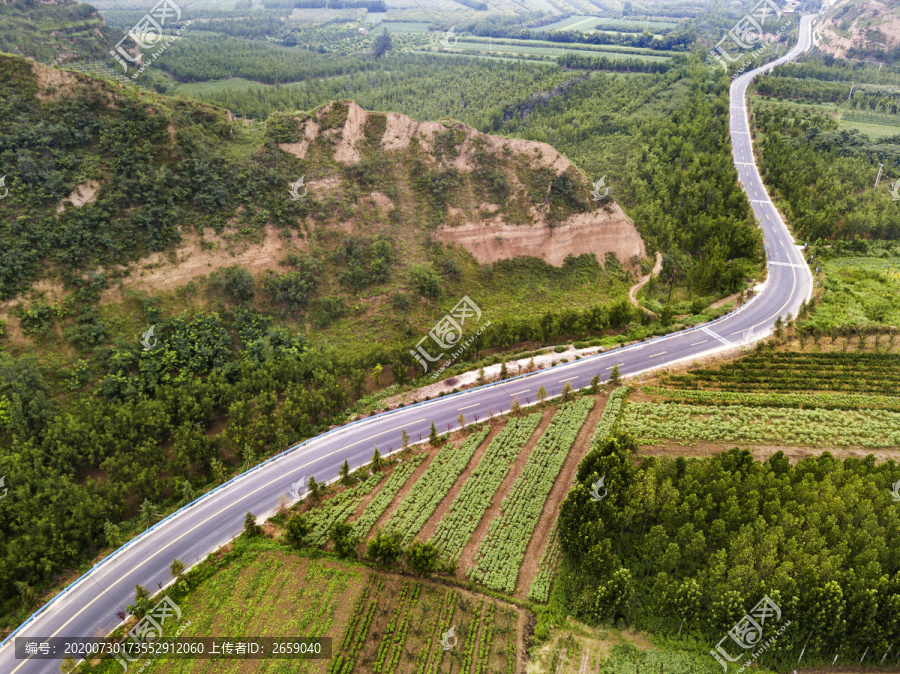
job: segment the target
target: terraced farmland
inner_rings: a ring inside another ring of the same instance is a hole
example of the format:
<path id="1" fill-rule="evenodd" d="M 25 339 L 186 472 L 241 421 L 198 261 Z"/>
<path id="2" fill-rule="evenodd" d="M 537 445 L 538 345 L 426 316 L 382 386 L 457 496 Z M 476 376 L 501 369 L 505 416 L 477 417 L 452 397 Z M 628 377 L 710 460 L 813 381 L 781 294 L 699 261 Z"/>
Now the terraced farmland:
<path id="1" fill-rule="evenodd" d="M 419 464 L 425 459 L 425 455 L 419 454 L 413 456 L 396 467 L 394 471 L 385 482 L 382 488 L 360 516 L 353 524 L 353 535 L 361 538 L 366 536 L 381 516 L 387 510 L 395 496 L 400 490 Z"/>
<path id="2" fill-rule="evenodd" d="M 491 442 L 478 465 L 469 476 L 430 540 L 441 548 L 448 559 L 456 561 L 490 505 L 493 497 L 519 453 L 540 423 L 541 413 L 534 413 L 524 417 L 511 419 L 505 428 Z"/>
<path id="3" fill-rule="evenodd" d="M 474 430 L 458 449 L 451 441 L 440 451 L 406 496 L 398 508 L 385 523 L 384 530 L 390 532 L 397 532 L 403 535 L 403 544 L 407 545 L 427 522 L 456 480 L 465 469 L 478 447 L 487 436 L 490 429 L 490 425 L 484 425 L 479 429 Z"/>
<path id="4" fill-rule="evenodd" d="M 492 521 L 487 534 L 480 544 L 475 566 L 468 571 L 469 577 L 493 589 L 508 592 L 514 592 L 519 570 L 531 537 L 543 510 L 545 502 L 576 438 L 594 404 L 593 398 L 584 398 L 563 405 L 529 457 L 528 461 L 502 504 L 502 515 Z"/>
<path id="5" fill-rule="evenodd" d="M 414 581 L 373 574 L 354 607 L 342 641 L 335 640 L 335 657 L 328 670 L 329 674 L 348 674 L 355 671 L 370 671 L 376 674 L 403 672 L 422 674 L 445 671 L 462 672 L 515 672 L 518 648 L 517 613 L 512 607 L 489 600 L 483 600 L 467 592 Z"/>

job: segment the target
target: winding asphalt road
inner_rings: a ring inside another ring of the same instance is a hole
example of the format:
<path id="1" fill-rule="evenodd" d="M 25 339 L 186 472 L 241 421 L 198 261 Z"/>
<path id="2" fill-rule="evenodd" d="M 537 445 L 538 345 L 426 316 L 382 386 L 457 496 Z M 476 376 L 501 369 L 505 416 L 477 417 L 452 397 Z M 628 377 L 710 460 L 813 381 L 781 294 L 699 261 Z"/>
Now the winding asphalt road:
<path id="1" fill-rule="evenodd" d="M 605 380 L 616 363 L 624 376 L 631 376 L 754 341 L 770 333 L 777 316 L 795 315 L 801 303 L 811 296 L 812 276 L 800 252 L 767 194 L 754 162 L 744 94 L 753 76 L 810 49 L 812 16 L 802 17 L 799 44 L 780 60 L 734 79 L 731 88 L 731 130 L 735 161 L 741 182 L 764 233 L 768 262 L 768 279 L 761 291 L 740 309 L 712 323 L 506 381 L 389 412 L 330 431 L 293 448 L 216 489 L 161 522 L 96 565 L 11 635 L 19 637 L 74 637 L 108 633 L 120 622 L 115 614 L 133 601 L 133 589 L 137 583 L 153 590 L 170 582 L 168 567 L 174 557 L 191 566 L 241 533 L 246 511 L 262 516 L 274 513 L 282 496 L 290 493 L 293 483 L 313 475 L 319 480 L 334 478 L 345 458 L 353 469 L 369 461 L 376 443 L 382 452 L 400 447 L 402 430 L 406 429 L 413 441 L 427 437 L 432 420 L 441 432 L 457 427 L 460 413 L 469 421 L 508 411 L 511 401 L 517 396 L 523 404 L 535 401 L 538 389 L 543 385 L 552 398 L 569 382 L 575 389 L 586 386 L 597 373 Z M 16 659 L 11 637 L 0 646 L 0 673 L 59 672 L 59 660 Z"/>

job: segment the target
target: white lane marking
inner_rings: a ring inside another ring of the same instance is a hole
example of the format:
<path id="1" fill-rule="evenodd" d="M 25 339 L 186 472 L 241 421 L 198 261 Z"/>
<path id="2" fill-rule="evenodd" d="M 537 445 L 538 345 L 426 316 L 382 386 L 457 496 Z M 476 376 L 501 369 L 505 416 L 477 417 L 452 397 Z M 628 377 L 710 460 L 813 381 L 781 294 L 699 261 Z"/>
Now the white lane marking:
<path id="1" fill-rule="evenodd" d="M 704 327 L 703 330 L 705 332 L 716 339 L 720 341 L 724 344 L 728 346 L 732 345 L 730 341 L 719 335 L 708 328 Z"/>
<path id="2" fill-rule="evenodd" d="M 512 396 L 519 395 L 526 393 L 530 391 L 530 389 L 527 389 L 519 392 L 508 394 Z"/>
<path id="3" fill-rule="evenodd" d="M 472 405 L 461 408 L 458 408 L 458 411 L 463 411 L 461 410 L 469 409 L 474 407 L 478 407 L 480 404 L 481 403 L 477 403 Z"/>
<path id="4" fill-rule="evenodd" d="M 769 261 L 769 264 L 774 265 L 793 267 L 800 268 L 805 268 L 807 265 L 803 265 L 794 263 L 775 261 Z"/>
<path id="5" fill-rule="evenodd" d="M 579 376 L 575 376 L 567 379 L 561 380 L 559 380 L 559 383 L 561 383 L 573 380 L 579 378 Z"/>
<path id="6" fill-rule="evenodd" d="M 649 356 L 647 357 L 649 358 L 653 358 L 658 356 L 663 355 L 668 352 L 661 352 L 653 355 Z"/>
<path id="7" fill-rule="evenodd" d="M 694 346 L 706 343 L 710 340 L 704 340 L 702 341 L 694 343 L 693 343 L 689 346 Z"/>

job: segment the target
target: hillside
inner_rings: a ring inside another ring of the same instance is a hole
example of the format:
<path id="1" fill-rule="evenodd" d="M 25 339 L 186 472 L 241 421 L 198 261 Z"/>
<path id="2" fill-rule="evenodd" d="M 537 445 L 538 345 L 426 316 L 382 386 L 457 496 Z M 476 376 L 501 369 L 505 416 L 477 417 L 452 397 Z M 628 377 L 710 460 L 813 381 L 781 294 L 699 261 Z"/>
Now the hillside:
<path id="1" fill-rule="evenodd" d="M 888 63 L 900 63 L 900 4 L 894 0 L 838 0 L 825 11 L 823 19 L 817 23 L 818 42 L 820 50 L 840 57 L 872 60 Z"/>
<path id="2" fill-rule="evenodd" d="M 94 6 L 69 0 L 42 2 L 31 0 L 21 0 L 14 3 L 3 0 L 0 4 L 0 51 L 32 58 L 44 63 L 61 64 L 88 59 L 105 59 L 106 47 L 115 43 L 114 32 L 107 26 Z"/>
<path id="3" fill-rule="evenodd" d="M 379 326 L 383 340 L 407 337 L 411 319 L 426 329 L 441 312 L 439 301 L 481 290 L 481 299 L 497 293 L 496 318 L 521 314 L 504 293 L 507 276 L 522 288 L 557 277 L 544 301 L 546 307 L 582 306 L 600 290 L 614 299 L 628 282 L 617 261 L 634 268 L 647 251 L 633 224 L 610 198 L 594 202 L 589 180 L 547 144 L 488 136 L 456 122 L 417 122 L 400 114 L 367 112 L 350 102 L 331 102 L 311 112 L 275 114 L 262 132 L 233 121 L 226 110 L 140 92 L 17 58 L 3 57 L 5 114 L 0 125 L 8 141 L 0 145 L 9 196 L 0 202 L 0 231 L 6 244 L 0 261 L 0 316 L 14 341 L 23 344 L 46 323 L 29 314 L 62 301 L 89 276 L 102 278 L 103 302 L 118 302 L 126 292 L 169 293 L 227 267 L 206 286 L 225 304 L 253 300 L 303 329 L 346 328 L 357 333 Z M 586 274 L 594 286 L 574 293 L 565 278 Z M 234 290 L 239 277 L 250 283 L 247 292 Z M 481 265 L 503 262 L 489 273 Z"/>

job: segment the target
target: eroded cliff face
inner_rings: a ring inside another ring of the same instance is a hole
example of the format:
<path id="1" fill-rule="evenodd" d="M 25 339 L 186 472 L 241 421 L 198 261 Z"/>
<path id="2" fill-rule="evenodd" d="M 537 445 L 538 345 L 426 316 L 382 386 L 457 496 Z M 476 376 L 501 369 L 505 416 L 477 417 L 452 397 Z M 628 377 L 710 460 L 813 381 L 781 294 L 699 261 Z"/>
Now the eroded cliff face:
<path id="1" fill-rule="evenodd" d="M 359 166 L 371 161 L 374 152 L 394 166 L 405 161 L 416 161 L 425 170 L 452 176 L 456 183 L 442 202 L 437 239 L 461 245 L 483 264 L 521 256 L 536 256 L 553 265 L 561 265 L 567 256 L 593 253 L 602 262 L 611 251 L 623 262 L 646 255 L 646 248 L 634 225 L 620 207 L 608 197 L 598 202 L 591 195 L 591 182 L 573 166 L 569 160 L 546 143 L 504 138 L 483 134 L 458 122 L 419 122 L 398 113 L 369 113 L 352 102 L 333 102 L 307 115 L 294 116 L 287 135 L 279 136 L 278 148 L 300 159 L 311 160 L 316 147 L 341 167 Z M 320 189 L 334 194 L 346 187 L 341 176 L 309 181 L 310 190 Z M 397 205 L 378 190 L 366 195 L 388 209 Z M 354 224 L 340 223 L 345 230 L 352 231 Z"/>

